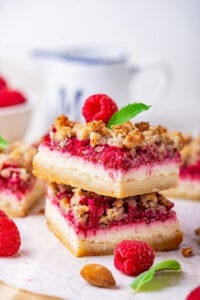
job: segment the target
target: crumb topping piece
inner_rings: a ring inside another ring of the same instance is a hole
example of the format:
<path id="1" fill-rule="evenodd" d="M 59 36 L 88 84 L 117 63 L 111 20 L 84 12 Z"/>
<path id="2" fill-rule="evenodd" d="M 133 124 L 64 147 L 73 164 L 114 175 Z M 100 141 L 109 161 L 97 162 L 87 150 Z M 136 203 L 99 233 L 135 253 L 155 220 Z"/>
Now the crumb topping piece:
<path id="1" fill-rule="evenodd" d="M 192 247 L 188 247 L 186 248 L 182 248 L 181 252 L 184 257 L 191 257 L 193 254 L 193 248 Z"/>
<path id="2" fill-rule="evenodd" d="M 186 144 L 184 148 L 183 148 L 181 152 L 183 163 L 183 165 L 189 165 L 194 164 L 199 161 L 200 161 L 200 134 L 198 137 L 194 138 L 193 138 L 190 136 L 186 136 L 185 141 L 186 139 Z"/>
<path id="3" fill-rule="evenodd" d="M 22 181 L 25 181 L 31 177 L 32 173 L 32 162 L 33 158 L 37 151 L 34 147 L 25 144 L 20 142 L 15 142 L 5 149 L 0 151 L 0 176 L 3 178 L 10 178 L 14 179 L 17 175 Z"/>
<path id="4" fill-rule="evenodd" d="M 200 236 L 200 227 L 199 227 L 195 229 L 195 234 L 198 236 Z"/>
<path id="5" fill-rule="evenodd" d="M 161 152 L 165 150 L 165 144 L 169 147 L 178 149 L 178 150 L 182 149 L 185 142 L 184 138 L 180 132 L 174 133 L 173 134 L 169 133 L 165 127 L 160 126 L 152 126 L 147 122 L 141 122 L 135 124 L 129 121 L 123 124 L 117 125 L 112 125 L 112 130 L 108 129 L 103 121 L 94 121 L 83 124 L 78 123 L 74 123 L 69 120 L 67 116 L 61 114 L 56 120 L 52 127 L 50 134 L 51 139 L 59 142 L 60 146 L 64 146 L 68 139 L 75 136 L 78 140 L 82 140 L 89 139 L 92 147 L 99 145 L 107 144 L 110 145 L 128 149 L 133 149 L 136 147 L 140 147 L 144 148 L 152 145 L 157 142 L 160 146 L 160 150 Z"/>

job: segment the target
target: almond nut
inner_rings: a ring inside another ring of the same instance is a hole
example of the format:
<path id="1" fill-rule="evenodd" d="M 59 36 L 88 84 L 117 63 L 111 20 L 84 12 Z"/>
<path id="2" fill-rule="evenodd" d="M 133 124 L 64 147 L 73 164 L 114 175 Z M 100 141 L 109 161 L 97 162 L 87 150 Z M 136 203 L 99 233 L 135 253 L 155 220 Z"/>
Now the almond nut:
<path id="1" fill-rule="evenodd" d="M 114 287 L 116 284 L 115 280 L 110 270 L 103 266 L 98 264 L 87 264 L 81 269 L 80 273 L 83 278 L 89 283 L 92 285 L 99 287 L 108 288 Z"/>

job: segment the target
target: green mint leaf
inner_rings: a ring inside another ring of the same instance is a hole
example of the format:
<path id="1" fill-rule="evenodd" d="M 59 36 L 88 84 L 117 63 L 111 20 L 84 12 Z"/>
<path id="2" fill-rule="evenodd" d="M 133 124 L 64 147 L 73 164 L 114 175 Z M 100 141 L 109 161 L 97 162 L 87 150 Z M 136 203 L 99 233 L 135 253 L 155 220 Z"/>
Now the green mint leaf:
<path id="1" fill-rule="evenodd" d="M 175 260 L 171 259 L 169 259 L 154 265 L 149 270 L 144 272 L 137 277 L 131 284 L 130 286 L 136 291 L 139 291 L 144 284 L 152 280 L 154 276 L 156 271 L 167 270 L 181 270 L 181 266 L 179 262 Z"/>
<path id="2" fill-rule="evenodd" d="M 148 110 L 151 106 L 150 104 L 149 106 L 142 103 L 132 103 L 134 104 L 129 104 L 113 114 L 109 120 L 107 126 L 109 128 L 111 128 L 112 125 L 116 125 L 121 124 L 131 119 L 143 111 Z"/>
<path id="3" fill-rule="evenodd" d="M 8 147 L 9 143 L 7 140 L 0 136 L 0 149 L 4 149 Z"/>

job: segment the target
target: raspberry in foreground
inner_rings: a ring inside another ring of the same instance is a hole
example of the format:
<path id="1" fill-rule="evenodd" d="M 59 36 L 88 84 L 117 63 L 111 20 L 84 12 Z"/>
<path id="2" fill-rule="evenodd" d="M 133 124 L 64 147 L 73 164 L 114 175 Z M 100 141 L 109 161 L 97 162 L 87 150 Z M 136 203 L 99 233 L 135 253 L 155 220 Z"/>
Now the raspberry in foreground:
<path id="1" fill-rule="evenodd" d="M 0 91 L 1 91 L 7 88 L 7 84 L 4 78 L 0 77 Z"/>
<path id="2" fill-rule="evenodd" d="M 191 291 L 189 295 L 187 296 L 186 300 L 200 300 L 200 286 Z"/>
<path id="3" fill-rule="evenodd" d="M 88 123 L 89 122 L 95 120 L 101 120 L 107 123 L 112 115 L 117 111 L 118 111 L 118 108 L 115 102 L 108 96 L 104 94 L 95 94 L 86 99 L 82 109 L 82 113 Z"/>
<path id="4" fill-rule="evenodd" d="M 6 214 L 2 211 L 0 211 L 0 256 L 11 256 L 17 253 L 20 247 L 21 243 L 20 234 L 18 229 L 16 225 L 12 219 L 8 218 Z"/>
<path id="5" fill-rule="evenodd" d="M 114 266 L 120 271 L 127 275 L 134 276 L 135 276 L 149 269 L 152 265 L 155 257 L 153 249 L 146 243 L 141 241 L 133 240 L 125 240 L 116 245 L 114 252 Z"/>
<path id="6" fill-rule="evenodd" d="M 25 97 L 19 92 L 14 90 L 2 90 L 0 93 L 0 107 L 6 107 L 15 105 L 25 103 L 27 101 Z"/>

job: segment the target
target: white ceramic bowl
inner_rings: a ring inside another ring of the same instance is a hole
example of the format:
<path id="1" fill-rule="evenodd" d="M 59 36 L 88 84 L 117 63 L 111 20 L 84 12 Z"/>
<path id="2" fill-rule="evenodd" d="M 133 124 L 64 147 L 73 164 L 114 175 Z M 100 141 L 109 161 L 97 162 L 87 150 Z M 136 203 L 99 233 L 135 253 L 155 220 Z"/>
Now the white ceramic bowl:
<path id="1" fill-rule="evenodd" d="M 26 103 L 18 105 L 2 108 L 0 108 L 0 136 L 4 137 L 6 139 L 10 142 L 12 142 L 23 139 L 26 132 L 29 126 L 30 121 L 35 104 L 32 100 L 28 99 Z"/>

